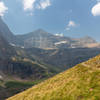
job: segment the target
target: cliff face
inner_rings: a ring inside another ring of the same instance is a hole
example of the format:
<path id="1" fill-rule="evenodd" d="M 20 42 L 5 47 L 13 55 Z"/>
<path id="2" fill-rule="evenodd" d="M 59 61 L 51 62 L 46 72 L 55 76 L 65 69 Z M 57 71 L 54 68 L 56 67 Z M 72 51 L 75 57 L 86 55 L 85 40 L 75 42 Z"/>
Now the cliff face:
<path id="1" fill-rule="evenodd" d="M 13 79 L 20 78 L 18 79 L 29 80 L 36 80 L 45 78 L 49 76 L 49 74 L 48 70 L 43 68 L 38 64 L 34 64 L 29 62 L 19 61 L 6 60 L 2 60 L 1 62 L 0 60 L 0 70 L 4 75 L 4 76 L 8 77 L 6 76 L 8 75 L 13 77 Z"/>

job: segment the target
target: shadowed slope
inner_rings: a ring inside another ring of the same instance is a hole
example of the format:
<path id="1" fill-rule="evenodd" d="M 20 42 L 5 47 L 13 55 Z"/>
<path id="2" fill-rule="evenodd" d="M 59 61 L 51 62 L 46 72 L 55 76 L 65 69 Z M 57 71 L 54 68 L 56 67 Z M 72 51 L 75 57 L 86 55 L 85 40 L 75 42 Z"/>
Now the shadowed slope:
<path id="1" fill-rule="evenodd" d="M 2 32 L 0 30 L 0 58 L 3 59 L 3 58 L 6 59 L 9 57 L 11 57 L 11 55 L 15 55 L 16 53 L 13 47 L 12 48 L 2 35 Z"/>
<path id="2" fill-rule="evenodd" d="M 13 43 L 15 42 L 16 38 L 10 30 L 9 28 L 2 19 L 0 16 L 0 32 L 3 32 L 2 33 L 2 35 L 8 42 Z M 1 33 L 0 33 L 0 34 L 1 34 Z"/>

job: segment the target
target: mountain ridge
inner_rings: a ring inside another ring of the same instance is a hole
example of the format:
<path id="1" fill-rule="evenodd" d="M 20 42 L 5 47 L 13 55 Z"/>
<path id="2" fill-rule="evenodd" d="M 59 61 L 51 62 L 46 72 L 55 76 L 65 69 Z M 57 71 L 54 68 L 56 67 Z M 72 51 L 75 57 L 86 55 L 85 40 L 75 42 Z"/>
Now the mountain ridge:
<path id="1" fill-rule="evenodd" d="M 2 35 L 7 41 L 11 43 L 15 43 L 16 38 L 9 28 L 4 22 L 0 16 L 0 30 L 2 34 Z"/>
<path id="2" fill-rule="evenodd" d="M 54 49 L 69 48 L 85 48 L 85 47 L 89 48 L 93 48 L 95 47 L 100 48 L 100 43 L 97 43 L 93 38 L 89 37 L 77 38 L 73 38 L 61 35 L 54 34 L 47 32 L 46 31 L 42 29 L 38 29 L 32 32 L 27 33 L 22 35 L 15 35 L 11 32 L 9 28 L 3 21 L 1 17 L 0 18 L 0 24 L 1 30 L 0 30 L 2 34 L 2 36 L 11 44 L 15 44 L 13 45 L 18 46 L 26 48 L 30 48 L 34 47 L 44 49 Z"/>
<path id="3" fill-rule="evenodd" d="M 23 46 L 27 48 L 31 48 L 33 47 L 45 49 L 51 49 L 49 48 L 53 49 L 57 49 L 58 47 L 58 49 L 63 48 L 80 48 L 78 47 L 82 48 L 86 48 L 84 47 L 91 48 L 96 47 L 100 48 L 100 44 L 92 38 L 88 36 L 81 38 L 73 38 L 65 36 L 56 35 L 56 34 L 49 33 L 42 29 L 38 29 L 34 31 L 26 34 L 21 35 L 17 35 L 16 37 L 21 39 L 22 37 L 23 42 Z"/>

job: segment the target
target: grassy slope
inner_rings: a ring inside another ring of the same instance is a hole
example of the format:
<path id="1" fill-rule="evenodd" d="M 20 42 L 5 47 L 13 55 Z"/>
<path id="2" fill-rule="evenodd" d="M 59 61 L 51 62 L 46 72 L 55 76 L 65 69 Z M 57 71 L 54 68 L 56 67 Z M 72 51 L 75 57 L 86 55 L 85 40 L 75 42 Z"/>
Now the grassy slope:
<path id="1" fill-rule="evenodd" d="M 72 68 L 64 72 L 59 74 L 54 77 L 47 80 L 37 85 L 30 89 L 26 90 L 26 91 L 12 97 L 6 100 L 100 100 L 100 55 L 86 62 L 79 64 Z"/>

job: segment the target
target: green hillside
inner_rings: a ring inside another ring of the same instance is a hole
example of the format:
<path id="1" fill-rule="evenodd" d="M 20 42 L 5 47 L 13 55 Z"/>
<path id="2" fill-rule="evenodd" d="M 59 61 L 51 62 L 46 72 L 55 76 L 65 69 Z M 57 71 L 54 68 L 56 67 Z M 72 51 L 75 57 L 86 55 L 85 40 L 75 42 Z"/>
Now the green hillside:
<path id="1" fill-rule="evenodd" d="M 64 72 L 59 74 L 54 77 L 47 80 L 37 85 L 30 89 L 26 90 L 26 91 L 12 97 L 6 100 L 100 100 L 100 55 L 94 58 L 89 60 L 89 61 L 81 63 L 70 69 Z"/>

